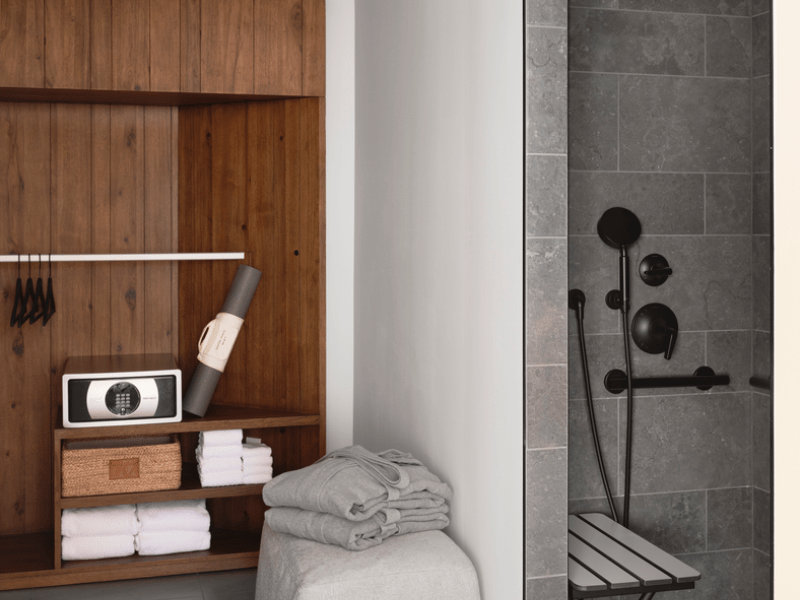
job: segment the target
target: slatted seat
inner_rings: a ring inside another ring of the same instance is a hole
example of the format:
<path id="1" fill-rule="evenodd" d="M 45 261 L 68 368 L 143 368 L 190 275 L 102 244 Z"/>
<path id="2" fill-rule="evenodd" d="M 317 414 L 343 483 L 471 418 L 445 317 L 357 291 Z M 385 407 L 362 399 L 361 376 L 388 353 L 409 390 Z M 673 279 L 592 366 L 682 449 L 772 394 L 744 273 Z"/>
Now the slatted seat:
<path id="1" fill-rule="evenodd" d="M 635 594 L 648 594 L 665 591 L 692 589 L 701 576 L 699 572 L 602 514 L 590 513 L 569 516 L 568 563 L 568 574 L 570 585 L 570 598 L 576 599 Z"/>

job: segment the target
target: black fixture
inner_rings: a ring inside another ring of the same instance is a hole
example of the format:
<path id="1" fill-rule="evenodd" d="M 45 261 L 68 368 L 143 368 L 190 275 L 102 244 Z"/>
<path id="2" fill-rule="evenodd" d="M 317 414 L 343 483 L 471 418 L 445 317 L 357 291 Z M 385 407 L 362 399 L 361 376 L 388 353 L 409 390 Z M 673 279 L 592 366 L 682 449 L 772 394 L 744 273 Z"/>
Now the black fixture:
<path id="1" fill-rule="evenodd" d="M 639 271 L 640 276 L 643 282 L 650 286 L 661 286 L 673 272 L 665 258 L 658 254 L 650 254 L 643 259 L 640 264 Z"/>
<path id="2" fill-rule="evenodd" d="M 664 358 L 669 360 L 674 350 L 678 331 L 678 321 L 673 311 L 663 304 L 654 303 L 643 306 L 633 317 L 632 337 L 637 346 L 645 352 L 652 354 L 664 353 Z"/>
<path id="3" fill-rule="evenodd" d="M 727 375 L 717 375 L 710 367 L 702 366 L 696 370 L 692 376 L 682 376 L 643 378 L 632 378 L 633 389 L 644 388 L 695 387 L 705 392 L 715 385 L 729 385 L 731 378 Z M 617 394 L 626 390 L 628 383 L 627 373 L 618 369 L 612 369 L 605 375 L 604 384 L 609 393 Z"/>
<path id="4" fill-rule="evenodd" d="M 754 387 L 767 390 L 771 390 L 771 383 L 770 378 L 765 378 L 754 376 L 749 379 L 749 384 Z"/>
<path id="5" fill-rule="evenodd" d="M 641 234 L 641 223 L 634 213 L 627 209 L 620 207 L 614 207 L 605 211 L 599 220 L 597 226 L 598 233 L 603 242 L 615 249 L 621 249 L 622 246 L 628 246 L 634 243 L 638 239 Z"/>

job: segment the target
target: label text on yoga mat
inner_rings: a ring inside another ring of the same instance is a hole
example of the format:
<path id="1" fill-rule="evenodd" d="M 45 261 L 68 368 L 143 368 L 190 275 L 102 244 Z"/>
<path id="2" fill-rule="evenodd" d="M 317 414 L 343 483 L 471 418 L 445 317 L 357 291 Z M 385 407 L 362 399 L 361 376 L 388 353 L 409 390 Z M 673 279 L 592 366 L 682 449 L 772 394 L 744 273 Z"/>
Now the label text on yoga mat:
<path id="1" fill-rule="evenodd" d="M 113 480 L 120 479 L 139 478 L 139 458 L 131 458 L 127 459 L 109 460 L 109 479 Z"/>

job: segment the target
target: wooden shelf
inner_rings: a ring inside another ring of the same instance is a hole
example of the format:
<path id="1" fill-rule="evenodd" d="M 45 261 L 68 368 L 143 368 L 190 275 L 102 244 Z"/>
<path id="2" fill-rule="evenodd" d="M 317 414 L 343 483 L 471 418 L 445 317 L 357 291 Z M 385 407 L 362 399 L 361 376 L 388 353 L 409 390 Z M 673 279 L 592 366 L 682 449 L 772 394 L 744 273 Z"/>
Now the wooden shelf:
<path id="1" fill-rule="evenodd" d="M 113 494 L 98 496 L 68 497 L 62 497 L 60 503 L 61 509 L 131 504 L 147 502 L 155 502 L 185 500 L 207 498 L 220 498 L 250 496 L 260 496 L 264 484 L 252 484 L 214 487 L 201 487 L 196 463 L 184 463 L 182 473 L 180 489 L 145 492 L 139 492 L 120 494 Z"/>
<path id="2" fill-rule="evenodd" d="M 0 581 L 4 578 L 23 573 L 52 570 L 54 566 L 54 537 L 52 531 L 51 532 L 37 533 L 0 536 Z M 1 584 L 0 589 L 4 589 Z"/>
<path id="3" fill-rule="evenodd" d="M 320 415 L 282 412 L 272 410 L 237 406 L 211 405 L 203 418 L 194 417 L 184 412 L 184 421 L 173 423 L 145 424 L 107 427 L 65 428 L 59 425 L 54 430 L 55 439 L 81 439 L 141 435 L 149 435 L 231 429 L 252 429 L 319 425 L 321 421 Z M 63 423 L 60 409 L 59 410 L 57 423 Z"/>

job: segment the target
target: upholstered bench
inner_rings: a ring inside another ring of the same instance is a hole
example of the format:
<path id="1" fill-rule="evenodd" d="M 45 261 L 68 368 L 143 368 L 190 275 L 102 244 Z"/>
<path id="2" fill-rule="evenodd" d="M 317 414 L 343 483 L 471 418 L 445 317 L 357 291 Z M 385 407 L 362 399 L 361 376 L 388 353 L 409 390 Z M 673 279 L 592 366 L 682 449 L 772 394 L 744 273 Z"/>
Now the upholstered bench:
<path id="1" fill-rule="evenodd" d="M 478 580 L 473 566 L 464 552 L 442 531 L 428 531 L 390 537 L 378 545 L 362 551 L 349 551 L 341 547 L 299 538 L 288 534 L 274 532 L 265 524 L 263 529 L 256 587 L 256 600 L 480 600 Z"/>

